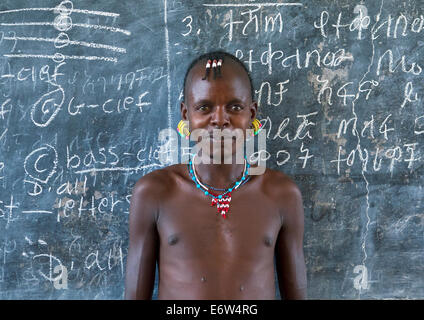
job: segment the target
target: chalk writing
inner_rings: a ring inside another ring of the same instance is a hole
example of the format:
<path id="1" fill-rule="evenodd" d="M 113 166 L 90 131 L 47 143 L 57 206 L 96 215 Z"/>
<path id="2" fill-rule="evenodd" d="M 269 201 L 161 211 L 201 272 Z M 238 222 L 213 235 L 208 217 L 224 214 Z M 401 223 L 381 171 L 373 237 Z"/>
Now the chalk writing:
<path id="1" fill-rule="evenodd" d="M 121 298 L 124 291 L 125 260 L 128 247 L 128 218 L 133 185 L 141 176 L 166 166 L 186 162 L 193 150 L 193 141 L 181 141 L 175 130 L 180 117 L 180 103 L 184 99 L 183 80 L 188 63 L 197 55 L 218 48 L 232 53 L 244 63 L 252 78 L 253 96 L 258 105 L 256 117 L 263 125 L 262 133 L 245 143 L 248 160 L 283 172 L 292 178 L 302 191 L 305 213 L 305 232 L 304 249 L 309 273 L 308 298 L 416 298 L 424 287 L 420 277 L 423 191 L 422 185 L 424 120 L 423 103 L 423 51 L 424 13 L 418 0 L 392 0 L 340 2 L 288 1 L 263 2 L 259 0 L 229 1 L 221 3 L 172 0 L 138 2 L 129 0 L 123 5 L 111 5 L 105 0 L 95 2 L 48 0 L 40 7 L 26 0 L 3 0 L 0 12 L 0 270 L 0 299 Z M 378 281 L 386 281 L 384 286 L 371 285 Z"/>

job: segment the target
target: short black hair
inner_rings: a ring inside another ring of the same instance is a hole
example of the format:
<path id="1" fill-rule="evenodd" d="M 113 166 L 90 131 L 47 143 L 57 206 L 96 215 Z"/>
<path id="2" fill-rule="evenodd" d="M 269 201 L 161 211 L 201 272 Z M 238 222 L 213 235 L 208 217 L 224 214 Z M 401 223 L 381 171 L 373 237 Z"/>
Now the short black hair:
<path id="1" fill-rule="evenodd" d="M 249 79 L 250 86 L 251 92 L 251 96 L 252 102 L 254 99 L 254 90 L 252 80 L 250 73 L 247 68 L 242 61 L 233 55 L 227 52 L 223 51 L 212 51 L 214 52 L 209 52 L 201 55 L 196 58 L 192 61 L 187 69 L 184 79 L 183 90 L 183 101 L 185 101 L 185 96 L 186 82 L 188 75 L 190 71 L 199 61 L 206 60 L 212 60 L 210 61 L 222 59 L 223 61 L 225 57 L 226 57 L 231 59 L 241 66 L 245 71 Z"/>

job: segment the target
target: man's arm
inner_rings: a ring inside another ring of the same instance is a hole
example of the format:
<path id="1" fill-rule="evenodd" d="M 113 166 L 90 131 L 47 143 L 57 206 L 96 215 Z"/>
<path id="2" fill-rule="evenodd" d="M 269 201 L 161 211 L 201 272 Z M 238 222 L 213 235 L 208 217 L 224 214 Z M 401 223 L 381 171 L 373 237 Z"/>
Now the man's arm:
<path id="1" fill-rule="evenodd" d="M 281 200 L 284 209 L 282 213 L 282 226 L 280 230 L 276 245 L 276 264 L 281 296 L 285 299 L 306 299 L 307 282 L 306 271 L 303 249 L 304 221 L 304 211 L 302 201 L 302 196 L 300 191 L 294 182 L 290 182 L 284 189 Z"/>
<path id="2" fill-rule="evenodd" d="M 133 189 L 130 203 L 129 226 L 129 248 L 127 257 L 125 287 L 125 299 L 151 299 L 154 286 L 155 272 L 159 243 L 156 226 L 156 217 L 158 210 L 154 196 L 152 181 L 145 176 L 138 181 Z"/>

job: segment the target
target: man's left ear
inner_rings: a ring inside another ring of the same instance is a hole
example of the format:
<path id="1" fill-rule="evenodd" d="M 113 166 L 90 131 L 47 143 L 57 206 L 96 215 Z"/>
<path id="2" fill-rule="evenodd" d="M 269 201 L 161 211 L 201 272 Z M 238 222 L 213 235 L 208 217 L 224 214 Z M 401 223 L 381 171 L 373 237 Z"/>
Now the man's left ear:
<path id="1" fill-rule="evenodd" d="M 251 118 L 252 121 L 256 118 L 258 106 L 256 101 L 253 101 L 251 105 L 250 104 Z"/>

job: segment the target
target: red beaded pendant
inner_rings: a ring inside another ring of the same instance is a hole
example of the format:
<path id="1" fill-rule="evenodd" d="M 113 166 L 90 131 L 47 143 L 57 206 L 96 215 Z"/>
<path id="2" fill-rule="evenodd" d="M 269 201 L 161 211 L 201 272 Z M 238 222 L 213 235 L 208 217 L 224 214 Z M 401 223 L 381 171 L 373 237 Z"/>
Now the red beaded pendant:
<path id="1" fill-rule="evenodd" d="M 220 199 L 213 197 L 211 201 L 211 206 L 212 206 L 216 205 L 218 213 L 219 213 L 224 217 L 222 218 L 226 218 L 226 214 L 228 213 L 231 200 L 231 192 L 230 192 L 226 194 Z"/>

